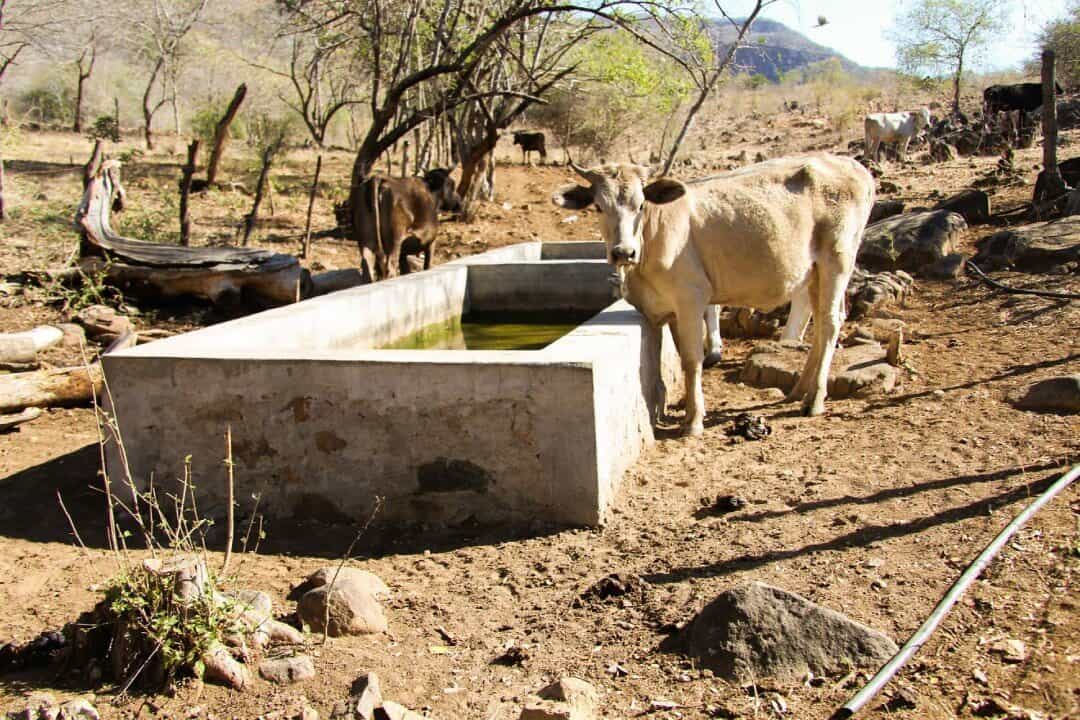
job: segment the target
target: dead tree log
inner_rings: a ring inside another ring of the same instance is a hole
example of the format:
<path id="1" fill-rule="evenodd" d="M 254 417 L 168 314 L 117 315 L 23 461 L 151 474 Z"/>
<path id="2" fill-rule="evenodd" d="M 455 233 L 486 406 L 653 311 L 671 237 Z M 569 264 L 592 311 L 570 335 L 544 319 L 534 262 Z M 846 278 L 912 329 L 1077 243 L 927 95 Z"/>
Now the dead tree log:
<path id="1" fill-rule="evenodd" d="M 31 330 L 22 332 L 0 334 L 0 367 L 8 369 L 26 369 L 37 367 L 38 363 L 37 354 L 42 351 L 60 342 L 64 336 L 64 332 L 55 326 L 42 325 Z"/>
<path id="2" fill-rule="evenodd" d="M 13 413 L 36 407 L 65 407 L 89 404 L 94 397 L 101 397 L 104 389 L 104 377 L 100 361 L 85 366 L 62 368 L 4 375 L 0 375 L 0 413 Z M 132 346 L 136 343 L 135 333 L 129 333 L 112 344 L 106 352 L 110 352 Z"/>
<path id="3" fill-rule="evenodd" d="M 98 171 L 99 167 L 103 160 L 103 140 L 99 138 L 95 140 L 94 148 L 90 157 L 83 169 L 83 184 L 84 192 L 87 187 L 94 176 Z"/>
<path id="4" fill-rule="evenodd" d="M 189 197 L 191 192 L 193 176 L 196 170 L 197 157 L 200 141 L 196 139 L 189 143 L 187 161 L 183 168 L 180 191 L 179 213 L 180 225 L 180 245 L 187 247 L 190 243 Z"/>
<path id="5" fill-rule="evenodd" d="M 213 185 L 216 181 L 219 165 L 229 134 L 229 129 L 238 112 L 247 92 L 246 84 L 241 84 L 237 89 L 224 114 L 216 125 L 211 153 L 207 165 L 207 186 Z"/>
<path id="6" fill-rule="evenodd" d="M 120 287 L 127 295 L 156 301 L 177 297 L 193 297 L 217 303 L 240 296 L 248 297 L 261 305 L 290 303 L 310 293 L 310 276 L 294 256 L 274 253 L 265 250 L 230 247 L 184 247 L 165 245 L 126 238 L 114 233 L 110 223 L 110 212 L 123 193 L 119 175 L 119 162 L 105 161 L 86 190 L 76 215 L 76 224 L 84 233 L 80 248 L 80 264 L 84 272 L 102 272 L 107 283 Z"/>

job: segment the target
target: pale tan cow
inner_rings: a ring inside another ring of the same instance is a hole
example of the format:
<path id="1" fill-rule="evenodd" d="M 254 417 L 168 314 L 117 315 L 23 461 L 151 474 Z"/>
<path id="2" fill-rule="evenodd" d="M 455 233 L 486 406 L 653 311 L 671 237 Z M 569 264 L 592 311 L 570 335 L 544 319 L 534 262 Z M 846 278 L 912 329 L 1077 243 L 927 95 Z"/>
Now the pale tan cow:
<path id="1" fill-rule="evenodd" d="M 665 177 L 649 183 L 650 169 L 632 164 L 615 164 L 589 170 L 573 167 L 589 184 L 564 186 L 552 196 L 555 204 L 568 209 L 582 209 L 595 201 L 602 215 L 601 224 L 609 261 L 619 267 L 625 297 L 655 325 L 671 324 L 686 378 L 687 398 L 683 431 L 689 434 L 702 434 L 705 411 L 701 379 L 704 351 L 702 318 L 710 304 L 772 309 L 795 297 L 801 308 L 791 330 L 800 333 L 811 312 L 815 319 L 812 345 L 805 367 L 788 399 L 801 399 L 804 414 L 815 415 L 823 413 L 828 374 L 843 319 L 844 292 L 854 268 L 857 249 L 874 200 L 874 181 L 868 171 L 852 159 L 824 154 L 772 160 L 718 176 L 686 183 Z"/>

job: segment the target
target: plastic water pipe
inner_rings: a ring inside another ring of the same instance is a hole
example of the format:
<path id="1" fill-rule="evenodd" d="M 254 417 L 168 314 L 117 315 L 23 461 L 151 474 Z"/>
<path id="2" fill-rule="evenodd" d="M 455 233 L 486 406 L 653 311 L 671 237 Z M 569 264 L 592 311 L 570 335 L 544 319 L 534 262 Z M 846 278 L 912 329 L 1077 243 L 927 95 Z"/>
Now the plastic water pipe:
<path id="1" fill-rule="evenodd" d="M 930 615 L 891 660 L 879 670 L 871 680 L 843 706 L 832 715 L 830 720 L 846 720 L 854 715 L 873 699 L 921 647 L 940 624 L 958 600 L 989 564 L 1002 548 L 1031 517 L 1080 476 L 1080 465 L 1077 465 L 1051 485 L 993 539 L 951 587 Z"/>

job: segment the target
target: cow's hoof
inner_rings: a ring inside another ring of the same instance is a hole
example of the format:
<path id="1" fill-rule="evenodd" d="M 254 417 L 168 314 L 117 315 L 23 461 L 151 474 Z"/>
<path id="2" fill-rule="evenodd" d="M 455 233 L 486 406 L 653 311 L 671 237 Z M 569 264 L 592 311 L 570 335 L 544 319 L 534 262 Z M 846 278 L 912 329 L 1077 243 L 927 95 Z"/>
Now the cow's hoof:
<path id="1" fill-rule="evenodd" d="M 703 363 L 703 368 L 710 368 L 720 363 L 722 359 L 722 351 L 711 351 L 705 356 Z"/>
<path id="2" fill-rule="evenodd" d="M 704 435 L 704 428 L 703 423 L 693 423 L 681 426 L 681 435 L 684 437 L 696 437 Z"/>
<path id="3" fill-rule="evenodd" d="M 810 403 L 804 402 L 801 409 L 802 415 L 806 417 L 812 417 L 824 414 L 825 410 L 823 401 Z"/>

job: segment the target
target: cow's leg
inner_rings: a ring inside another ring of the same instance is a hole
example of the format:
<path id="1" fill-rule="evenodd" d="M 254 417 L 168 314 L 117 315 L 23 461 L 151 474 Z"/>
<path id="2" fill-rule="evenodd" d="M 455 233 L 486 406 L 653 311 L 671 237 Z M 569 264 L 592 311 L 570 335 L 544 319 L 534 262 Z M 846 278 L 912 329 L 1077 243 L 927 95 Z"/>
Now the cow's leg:
<path id="1" fill-rule="evenodd" d="M 710 304 L 706 308 L 704 317 L 707 342 L 703 366 L 707 368 L 714 366 L 722 360 L 723 342 L 719 329 L 719 318 L 720 306 Z"/>
<path id="2" fill-rule="evenodd" d="M 908 148 L 911 138 L 904 135 L 899 144 L 898 151 L 899 161 L 902 163 L 906 161 L 906 157 Z"/>
<path id="3" fill-rule="evenodd" d="M 798 376 L 796 383 L 785 398 L 789 402 L 800 401 L 806 396 L 811 384 L 811 378 L 816 367 L 817 359 L 816 353 L 820 350 L 816 339 L 811 345 L 802 371 Z M 811 276 L 804 286 L 805 302 L 807 306 L 816 301 L 818 294 L 819 280 L 818 275 L 819 271 L 816 263 L 811 272 Z M 795 311 L 794 297 L 792 311 Z M 791 321 L 789 316 L 789 326 Z"/>
<path id="4" fill-rule="evenodd" d="M 802 403 L 803 415 L 814 416 L 824 413 L 824 403 L 827 393 L 828 376 L 843 321 L 844 292 L 849 279 L 850 270 L 844 270 L 837 261 L 823 266 L 819 265 L 819 277 L 814 344 L 819 349 L 816 355 L 817 364 L 814 370 L 810 385 Z"/>
<path id="5" fill-rule="evenodd" d="M 791 300 L 791 306 L 788 318 L 781 334 L 781 341 L 802 342 L 804 335 L 812 313 L 812 304 L 807 284 L 804 284 L 793 293 Z"/>
<path id="6" fill-rule="evenodd" d="M 403 233 L 395 233 L 392 237 L 392 243 L 388 257 L 388 269 L 390 273 L 387 277 L 393 277 L 399 274 L 403 274 L 400 269 L 403 263 L 407 268 L 407 261 L 402 252 L 402 247 L 405 237 Z"/>
<path id="7" fill-rule="evenodd" d="M 704 356 L 703 317 L 705 307 L 699 307 L 677 316 L 673 324 L 673 329 L 684 374 L 686 395 L 685 410 L 685 417 L 681 430 L 684 435 L 698 436 L 704 433 L 704 397 L 702 383 L 702 373 Z"/>
<path id="8" fill-rule="evenodd" d="M 433 249 L 434 241 L 425 245 L 423 251 L 424 258 L 423 265 L 424 270 L 428 270 L 430 268 L 432 253 L 433 255 Z"/>

